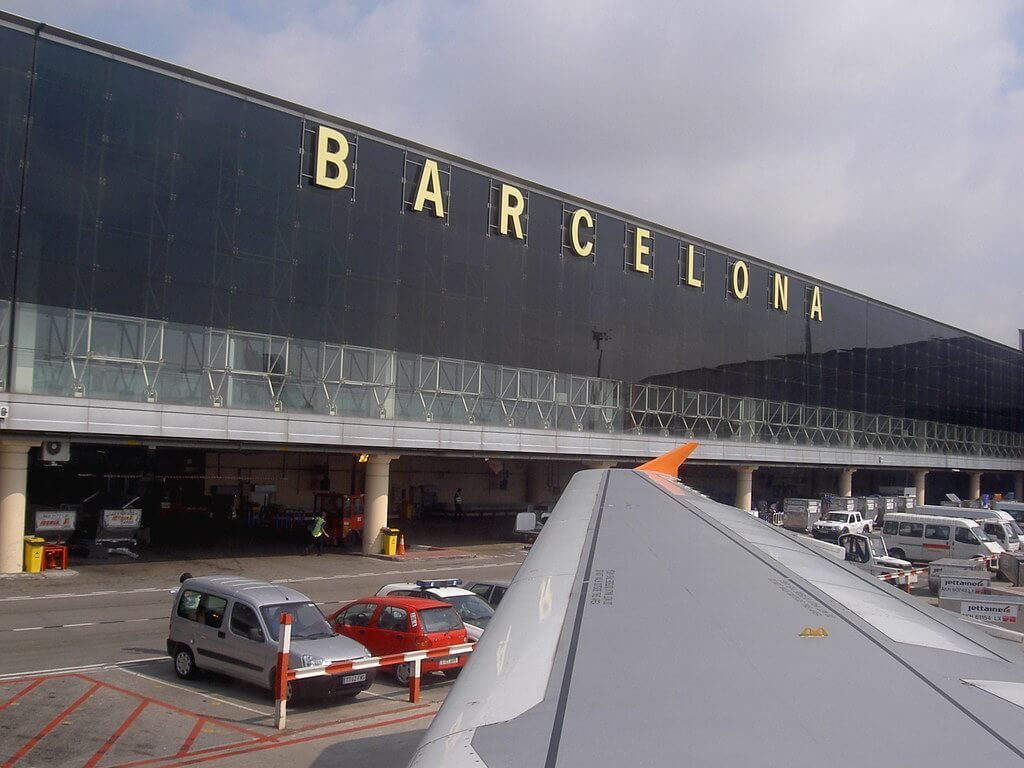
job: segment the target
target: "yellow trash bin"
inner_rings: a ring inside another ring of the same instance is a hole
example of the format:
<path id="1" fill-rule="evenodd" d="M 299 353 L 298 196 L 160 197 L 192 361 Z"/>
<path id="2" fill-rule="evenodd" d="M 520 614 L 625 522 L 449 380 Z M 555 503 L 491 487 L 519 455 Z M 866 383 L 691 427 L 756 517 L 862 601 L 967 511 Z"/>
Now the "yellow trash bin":
<path id="1" fill-rule="evenodd" d="M 43 553 L 45 539 L 33 536 L 26 536 L 24 539 L 24 563 L 23 567 L 25 572 L 38 573 L 42 571 Z"/>
<path id="2" fill-rule="evenodd" d="M 396 554 L 399 529 L 395 528 L 384 527 L 382 529 L 383 539 L 383 554 L 392 556 Z"/>

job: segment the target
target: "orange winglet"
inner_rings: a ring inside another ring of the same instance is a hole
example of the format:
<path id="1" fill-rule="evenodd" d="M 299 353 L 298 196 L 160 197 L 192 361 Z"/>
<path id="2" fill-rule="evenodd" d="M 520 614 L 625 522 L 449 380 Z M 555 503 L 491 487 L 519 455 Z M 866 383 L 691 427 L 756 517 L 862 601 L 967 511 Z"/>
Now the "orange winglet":
<path id="1" fill-rule="evenodd" d="M 698 446 L 698 442 L 690 442 L 676 448 L 637 467 L 637 471 L 660 473 L 676 477 L 681 466 L 690 455 Z"/>

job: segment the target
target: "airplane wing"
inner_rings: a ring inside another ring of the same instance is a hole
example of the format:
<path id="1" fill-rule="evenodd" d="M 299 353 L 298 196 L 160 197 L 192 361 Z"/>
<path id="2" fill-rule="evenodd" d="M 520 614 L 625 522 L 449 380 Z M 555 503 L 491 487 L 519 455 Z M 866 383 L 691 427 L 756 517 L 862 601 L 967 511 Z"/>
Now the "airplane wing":
<path id="1" fill-rule="evenodd" d="M 572 479 L 473 654 L 413 756 L 409 768 L 625 766 L 862 766 L 867 764 L 948 766 L 1024 764 L 1024 652 L 1020 643 L 999 640 L 868 575 L 739 510 L 714 502 L 659 471 L 613 469 L 581 471 Z"/>

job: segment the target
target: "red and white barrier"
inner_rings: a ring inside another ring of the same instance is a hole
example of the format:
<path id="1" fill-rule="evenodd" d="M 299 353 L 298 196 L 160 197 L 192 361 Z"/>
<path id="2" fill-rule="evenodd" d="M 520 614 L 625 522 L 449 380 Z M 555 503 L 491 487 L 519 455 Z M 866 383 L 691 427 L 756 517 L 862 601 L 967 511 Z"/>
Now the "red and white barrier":
<path id="1" fill-rule="evenodd" d="M 909 593 L 912 584 L 916 584 L 918 580 L 918 575 L 928 573 L 928 567 L 919 568 L 900 571 L 879 576 L 882 581 L 889 581 L 894 583 L 905 591 Z"/>
<path id="2" fill-rule="evenodd" d="M 421 679 L 421 664 L 423 660 L 466 654 L 473 651 L 474 643 L 466 643 L 440 648 L 435 648 L 334 663 L 325 666 L 288 669 L 288 656 L 290 645 L 291 616 L 282 613 L 281 620 L 282 629 L 278 656 L 277 675 L 275 681 L 275 727 L 279 730 L 285 729 L 288 682 L 328 675 L 346 674 L 354 671 L 395 666 L 404 663 L 409 663 L 411 668 L 409 680 L 409 701 L 416 704 L 419 700 Z"/>
<path id="3" fill-rule="evenodd" d="M 880 580 L 893 582 L 909 593 L 911 584 L 916 584 L 918 575 L 929 573 L 929 567 L 924 567 L 905 570 L 879 576 Z M 991 555 L 989 556 L 973 558 L 984 561 L 988 569 L 994 566 L 998 567 L 999 555 Z"/>
<path id="4" fill-rule="evenodd" d="M 292 617 L 286 613 L 280 616 L 280 637 L 275 679 L 275 725 L 280 730 L 285 729 L 288 674 L 288 660 L 290 652 L 291 628 Z"/>

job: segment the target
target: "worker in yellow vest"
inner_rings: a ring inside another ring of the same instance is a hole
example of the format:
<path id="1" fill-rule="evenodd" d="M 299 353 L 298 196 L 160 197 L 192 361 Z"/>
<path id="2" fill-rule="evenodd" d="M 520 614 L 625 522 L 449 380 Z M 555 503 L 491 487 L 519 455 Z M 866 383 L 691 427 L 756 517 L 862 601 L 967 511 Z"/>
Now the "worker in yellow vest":
<path id="1" fill-rule="evenodd" d="M 326 538 L 326 534 L 324 529 L 326 521 L 322 512 L 318 512 L 311 524 L 309 529 L 312 540 L 308 546 L 303 551 L 303 556 L 307 555 L 315 548 L 318 557 L 323 554 L 323 546 Z"/>

